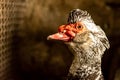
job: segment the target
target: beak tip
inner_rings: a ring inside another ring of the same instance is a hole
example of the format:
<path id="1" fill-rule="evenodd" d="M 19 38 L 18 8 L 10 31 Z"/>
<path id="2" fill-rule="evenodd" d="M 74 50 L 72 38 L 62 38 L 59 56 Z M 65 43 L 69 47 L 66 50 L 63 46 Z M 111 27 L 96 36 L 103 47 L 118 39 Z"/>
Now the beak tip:
<path id="1" fill-rule="evenodd" d="M 49 36 L 48 35 L 47 40 L 51 40 L 51 36 Z"/>

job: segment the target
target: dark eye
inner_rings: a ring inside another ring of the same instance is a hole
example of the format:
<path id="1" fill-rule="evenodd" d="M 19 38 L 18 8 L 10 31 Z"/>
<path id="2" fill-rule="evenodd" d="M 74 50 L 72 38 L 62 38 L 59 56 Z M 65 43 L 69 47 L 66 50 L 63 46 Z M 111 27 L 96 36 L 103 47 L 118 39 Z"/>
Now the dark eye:
<path id="1" fill-rule="evenodd" d="M 78 29 L 82 28 L 82 26 L 78 25 L 80 26 L 77 26 Z"/>

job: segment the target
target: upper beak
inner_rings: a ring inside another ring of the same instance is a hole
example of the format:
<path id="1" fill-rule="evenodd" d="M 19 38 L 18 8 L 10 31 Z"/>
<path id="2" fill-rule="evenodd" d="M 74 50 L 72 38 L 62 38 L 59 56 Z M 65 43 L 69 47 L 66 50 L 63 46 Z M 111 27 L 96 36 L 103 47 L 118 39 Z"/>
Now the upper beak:
<path id="1" fill-rule="evenodd" d="M 54 33 L 56 34 L 49 35 L 47 38 L 47 40 L 56 40 L 69 41 L 70 39 L 70 37 L 65 34 L 61 33 Z"/>

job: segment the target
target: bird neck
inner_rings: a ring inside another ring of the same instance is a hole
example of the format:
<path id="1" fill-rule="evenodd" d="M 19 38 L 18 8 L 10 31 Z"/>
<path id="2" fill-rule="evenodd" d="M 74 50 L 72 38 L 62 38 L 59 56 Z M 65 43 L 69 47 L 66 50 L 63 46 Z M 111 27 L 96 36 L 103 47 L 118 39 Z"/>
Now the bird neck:
<path id="1" fill-rule="evenodd" d="M 71 76 L 69 77 L 76 78 L 75 80 L 103 80 L 103 78 L 101 70 L 101 66 L 100 62 L 96 62 L 96 65 L 95 63 L 93 64 L 89 63 L 88 65 L 88 63 L 84 63 L 80 62 L 80 59 L 78 57 L 79 56 L 74 57 L 74 59 L 70 68 L 69 71 L 68 77 Z"/>
<path id="2" fill-rule="evenodd" d="M 71 66 L 69 70 L 69 73 L 70 75 L 75 77 L 75 76 L 81 80 L 103 80 L 103 78 L 101 70 L 101 57 L 103 53 L 104 52 L 99 51 L 98 47 L 91 46 L 84 44 L 81 45 L 75 44 L 74 45 L 72 44 L 71 43 L 72 47 L 70 47 L 74 56 L 74 58 Z"/>

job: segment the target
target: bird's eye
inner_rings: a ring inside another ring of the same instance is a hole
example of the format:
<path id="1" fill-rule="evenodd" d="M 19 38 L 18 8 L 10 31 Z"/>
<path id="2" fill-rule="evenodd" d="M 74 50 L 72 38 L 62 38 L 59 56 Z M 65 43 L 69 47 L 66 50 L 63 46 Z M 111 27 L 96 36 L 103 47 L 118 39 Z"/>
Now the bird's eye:
<path id="1" fill-rule="evenodd" d="M 79 26 L 76 27 L 79 29 L 81 29 L 83 27 L 79 25 Z"/>

